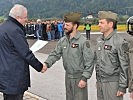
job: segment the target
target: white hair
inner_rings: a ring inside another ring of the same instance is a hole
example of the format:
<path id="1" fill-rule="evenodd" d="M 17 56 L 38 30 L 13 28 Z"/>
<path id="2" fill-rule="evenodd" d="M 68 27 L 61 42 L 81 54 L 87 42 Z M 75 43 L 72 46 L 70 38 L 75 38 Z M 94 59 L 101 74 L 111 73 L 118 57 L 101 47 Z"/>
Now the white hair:
<path id="1" fill-rule="evenodd" d="M 15 4 L 12 8 L 9 13 L 9 17 L 10 16 L 14 18 L 19 17 L 17 16 L 21 17 L 22 16 L 24 11 L 27 11 L 27 8 L 22 5 L 18 4 Z"/>
<path id="2" fill-rule="evenodd" d="M 37 23 L 41 22 L 41 19 L 37 19 Z"/>

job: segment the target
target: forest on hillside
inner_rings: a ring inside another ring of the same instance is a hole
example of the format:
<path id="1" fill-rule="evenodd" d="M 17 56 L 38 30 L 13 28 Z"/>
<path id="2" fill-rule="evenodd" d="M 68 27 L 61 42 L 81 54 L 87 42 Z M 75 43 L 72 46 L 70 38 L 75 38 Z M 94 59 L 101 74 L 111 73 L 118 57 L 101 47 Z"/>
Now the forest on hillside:
<path id="1" fill-rule="evenodd" d="M 80 12 L 84 15 L 82 16 L 88 16 L 86 15 L 92 14 L 93 16 L 97 16 L 98 11 L 101 10 L 108 10 L 113 11 L 119 14 L 120 15 L 125 15 L 132 16 L 133 14 L 133 0 L 0 0 L 0 16 L 5 16 L 5 18 L 8 14 L 10 9 L 13 5 L 17 3 L 22 4 L 28 8 L 29 16 L 29 18 L 54 18 L 52 17 L 62 18 L 63 15 L 67 12 L 73 11 Z"/>

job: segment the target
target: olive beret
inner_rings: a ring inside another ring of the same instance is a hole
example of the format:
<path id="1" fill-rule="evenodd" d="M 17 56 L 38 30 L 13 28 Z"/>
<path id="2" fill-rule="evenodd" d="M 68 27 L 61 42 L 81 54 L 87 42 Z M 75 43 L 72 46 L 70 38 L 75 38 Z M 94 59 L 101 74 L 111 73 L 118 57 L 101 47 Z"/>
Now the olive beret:
<path id="1" fill-rule="evenodd" d="M 117 21 L 118 17 L 117 19 L 117 14 L 110 11 L 99 11 L 98 14 L 98 18 L 101 19 L 112 19 Z"/>
<path id="2" fill-rule="evenodd" d="M 69 13 L 68 13 L 64 15 L 64 21 L 67 22 L 79 22 L 80 21 L 81 13 L 75 12 L 71 12 Z"/>

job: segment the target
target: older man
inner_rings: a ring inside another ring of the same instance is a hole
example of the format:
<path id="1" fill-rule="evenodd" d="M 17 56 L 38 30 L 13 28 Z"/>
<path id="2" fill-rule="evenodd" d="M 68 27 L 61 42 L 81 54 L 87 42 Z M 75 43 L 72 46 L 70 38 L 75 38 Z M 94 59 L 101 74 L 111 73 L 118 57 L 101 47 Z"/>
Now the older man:
<path id="1" fill-rule="evenodd" d="M 31 65 L 35 70 L 44 72 L 47 68 L 34 56 L 31 50 L 29 50 L 29 47 L 25 37 L 24 27 L 23 26 L 25 23 L 27 19 L 27 10 L 24 6 L 17 4 L 10 10 L 10 11 L 8 19 L 0 26 L 0 91 L 3 92 L 4 100 L 23 100 L 23 95 L 30 85 L 30 78 L 29 65 Z"/>

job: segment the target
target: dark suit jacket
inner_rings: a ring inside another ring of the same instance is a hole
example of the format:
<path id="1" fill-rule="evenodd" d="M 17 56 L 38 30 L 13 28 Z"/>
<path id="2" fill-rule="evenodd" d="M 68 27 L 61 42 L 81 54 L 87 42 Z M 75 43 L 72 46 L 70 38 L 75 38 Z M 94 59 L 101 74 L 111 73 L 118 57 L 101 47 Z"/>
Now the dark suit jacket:
<path id="1" fill-rule="evenodd" d="M 37 61 L 39 60 L 37 59 L 29 48 L 27 41 L 24 35 L 25 35 L 24 28 L 22 24 L 21 24 L 15 19 L 9 16 L 9 17 L 0 27 L 0 91 L 4 93 L 11 94 L 17 94 L 22 93 L 27 90 L 30 85 L 30 78 L 29 65 L 31 65 L 35 70 L 40 71 L 41 71 L 42 67 L 43 66 L 41 62 Z"/>

